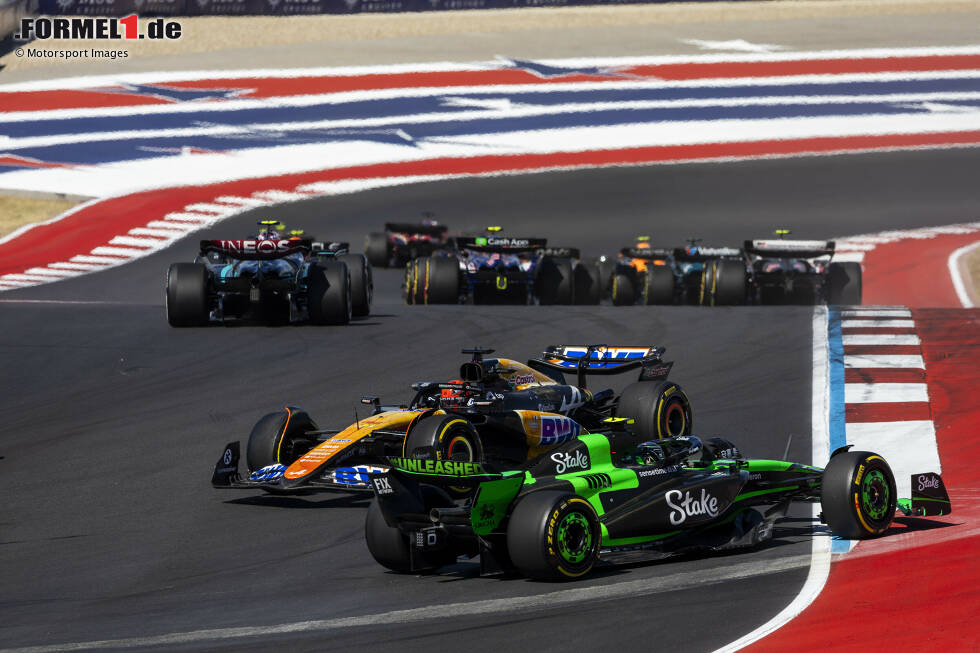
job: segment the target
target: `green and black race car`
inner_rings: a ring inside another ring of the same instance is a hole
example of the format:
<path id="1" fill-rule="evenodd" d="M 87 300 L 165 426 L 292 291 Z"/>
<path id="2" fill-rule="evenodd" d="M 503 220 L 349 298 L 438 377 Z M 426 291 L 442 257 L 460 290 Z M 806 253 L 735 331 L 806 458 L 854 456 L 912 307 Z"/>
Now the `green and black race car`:
<path id="1" fill-rule="evenodd" d="M 892 470 L 880 455 L 843 448 L 834 451 L 826 468 L 784 461 L 744 459 L 736 446 L 721 438 L 700 439 L 689 436 L 642 442 L 628 430 L 629 419 L 610 418 L 607 432 L 583 435 L 552 450 L 518 470 L 496 472 L 485 464 L 442 459 L 420 450 L 411 458 L 389 458 L 390 470 L 371 479 L 375 495 L 366 520 L 366 541 L 371 554 L 381 565 L 398 572 L 433 570 L 456 562 L 459 557 L 480 557 L 481 575 L 513 570 L 537 579 L 573 579 L 587 574 L 598 561 L 623 562 L 700 550 L 714 551 L 753 546 L 771 537 L 774 525 L 794 501 L 822 503 L 822 519 L 834 534 L 853 540 L 878 536 L 888 528 L 897 509 L 907 515 L 923 516 L 949 514 L 951 506 L 940 476 L 932 473 L 915 474 L 911 499 L 898 499 Z M 452 500 L 445 488 L 473 488 L 465 504 Z"/>

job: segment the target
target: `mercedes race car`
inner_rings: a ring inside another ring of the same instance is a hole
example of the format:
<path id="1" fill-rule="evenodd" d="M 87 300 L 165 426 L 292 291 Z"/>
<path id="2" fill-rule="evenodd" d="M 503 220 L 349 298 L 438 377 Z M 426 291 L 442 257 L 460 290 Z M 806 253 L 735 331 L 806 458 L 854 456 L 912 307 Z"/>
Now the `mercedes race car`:
<path id="1" fill-rule="evenodd" d="M 448 227 L 433 220 L 431 214 L 426 213 L 423 221 L 419 223 L 385 223 L 384 233 L 371 233 L 366 236 L 364 250 L 371 265 L 377 267 L 401 267 L 413 259 L 423 256 L 429 256 L 439 250 L 449 248 Z"/>
<path id="2" fill-rule="evenodd" d="M 497 227 L 491 232 L 485 236 L 461 236 L 453 239 L 454 250 L 418 258 L 410 262 L 406 268 L 405 295 L 408 304 L 453 304 L 470 300 L 476 304 L 529 304 L 535 299 L 541 304 L 599 304 L 600 286 L 596 267 L 580 263 L 578 249 L 548 247 L 546 239 L 501 236 Z"/>
<path id="3" fill-rule="evenodd" d="M 383 406 L 375 396 L 361 399 L 373 409 L 372 414 L 341 430 L 320 430 L 308 413 L 294 406 L 266 415 L 256 423 L 249 437 L 245 454 L 247 473 L 239 474 L 240 443 L 228 444 L 216 466 L 212 480 L 214 487 L 256 488 L 274 492 L 321 490 L 370 490 L 370 474 L 384 470 L 387 456 L 409 456 L 421 451 L 439 460 L 492 463 L 515 467 L 583 434 L 601 428 L 607 416 L 628 416 L 635 420 L 635 428 L 649 439 L 690 433 L 693 417 L 691 403 L 680 385 L 666 380 L 673 363 L 663 361 L 664 348 L 611 346 L 550 346 L 542 356 L 525 364 L 511 359 L 486 357 L 494 350 L 476 348 L 463 350 L 473 358 L 461 366 L 459 379 L 448 382 L 421 382 L 413 384 L 416 394 L 408 405 Z M 587 376 L 619 373 L 639 370 L 638 381 L 627 386 L 618 396 L 610 388 L 593 392 L 586 387 Z M 565 374 L 574 374 L 575 384 L 566 383 Z"/>
<path id="4" fill-rule="evenodd" d="M 369 314 L 373 291 L 371 268 L 363 254 L 348 254 L 348 244 L 339 242 L 317 242 L 299 235 L 281 236 L 277 221 L 260 221 L 262 229 L 256 238 L 233 240 L 201 240 L 199 254 L 192 263 L 175 263 L 169 267 L 166 286 L 166 310 L 169 324 L 174 327 L 201 326 L 214 322 L 255 318 L 272 323 L 289 323 L 306 320 L 317 325 L 349 323 L 352 315 L 363 316 Z"/>
<path id="5" fill-rule="evenodd" d="M 834 452 L 825 468 L 784 461 L 745 459 L 735 445 L 720 438 L 675 437 L 651 442 L 629 431 L 628 420 L 613 418 L 602 432 L 585 434 L 564 443 L 515 470 L 499 471 L 492 465 L 422 455 L 389 458 L 389 470 L 371 479 L 376 498 L 369 508 L 365 529 L 367 548 L 378 563 L 397 572 L 433 571 L 456 562 L 458 558 L 479 556 L 483 575 L 515 570 L 531 578 L 565 580 L 586 576 L 598 561 L 623 562 L 661 558 L 687 552 L 724 550 L 751 547 L 772 537 L 774 525 L 794 502 L 821 502 L 823 520 L 834 534 L 851 539 L 875 537 L 888 529 L 897 508 L 907 515 L 924 516 L 950 514 L 951 506 L 941 478 L 932 472 L 913 476 L 912 499 L 898 499 L 892 471 L 880 455 L 841 448 Z M 470 488 L 472 499 L 464 503 L 453 500 L 447 488 Z"/>

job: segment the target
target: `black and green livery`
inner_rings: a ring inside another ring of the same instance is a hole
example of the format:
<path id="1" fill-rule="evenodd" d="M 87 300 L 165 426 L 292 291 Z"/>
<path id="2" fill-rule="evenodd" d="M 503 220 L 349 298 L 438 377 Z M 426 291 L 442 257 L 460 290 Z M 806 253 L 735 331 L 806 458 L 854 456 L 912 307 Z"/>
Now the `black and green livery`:
<path id="1" fill-rule="evenodd" d="M 583 435 L 541 456 L 521 469 L 498 472 L 485 463 L 413 458 L 389 458 L 390 471 L 372 478 L 375 496 L 366 521 L 366 540 L 373 557 L 382 565 L 398 572 L 433 570 L 456 562 L 457 558 L 479 556 L 483 575 L 513 570 L 538 579 L 570 579 L 586 575 L 599 560 L 619 562 L 662 557 L 697 550 L 721 550 L 753 546 L 771 537 L 775 521 L 784 516 L 791 502 L 822 502 L 822 518 L 835 534 L 852 540 L 877 536 L 888 528 L 896 511 L 923 516 L 948 514 L 951 506 L 940 476 L 930 473 L 914 475 L 911 499 L 898 499 L 892 471 L 882 457 L 870 452 L 851 452 L 847 446 L 834 452 L 826 468 L 785 461 L 745 459 L 735 445 L 720 438 L 675 437 L 643 442 L 628 430 L 628 419 L 610 419 L 604 432 Z M 447 489 L 473 488 L 466 502 L 452 500 Z"/>

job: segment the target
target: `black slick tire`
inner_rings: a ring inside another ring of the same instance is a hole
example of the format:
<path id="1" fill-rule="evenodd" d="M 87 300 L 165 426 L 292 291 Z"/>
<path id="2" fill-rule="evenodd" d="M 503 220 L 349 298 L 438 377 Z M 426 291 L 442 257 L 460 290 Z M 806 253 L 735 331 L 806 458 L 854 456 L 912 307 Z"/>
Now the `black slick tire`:
<path id="1" fill-rule="evenodd" d="M 598 559 L 601 536 L 599 521 L 593 508 L 586 500 L 573 494 L 551 491 L 531 492 L 518 500 L 507 526 L 507 549 L 514 566 L 524 575 L 539 580 L 572 580 L 586 575 L 593 567 Z"/>
<path id="2" fill-rule="evenodd" d="M 458 259 L 454 256 L 433 256 L 416 258 L 412 263 L 411 295 L 414 301 L 409 303 L 426 304 L 454 304 L 459 302 L 459 266 Z"/>
<path id="3" fill-rule="evenodd" d="M 745 303 L 745 281 L 746 277 L 745 266 L 742 262 L 732 259 L 719 259 L 714 264 L 713 281 L 711 295 L 711 305 L 717 306 L 738 305 Z"/>
<path id="4" fill-rule="evenodd" d="M 669 381 L 658 382 L 648 381 L 633 383 L 627 386 L 620 396 L 616 411 L 616 417 L 633 418 L 634 424 L 630 427 L 634 433 L 644 439 L 654 439 L 691 434 L 693 423 L 693 411 L 691 403 L 681 386 Z"/>
<path id="5" fill-rule="evenodd" d="M 339 325 L 349 323 L 352 315 L 352 309 L 350 275 L 347 264 L 340 260 L 312 263 L 309 268 L 308 287 L 308 303 L 310 320 L 313 325 Z"/>
<path id="6" fill-rule="evenodd" d="M 630 305 L 634 304 L 636 299 L 633 281 L 628 274 L 617 273 L 613 276 L 611 290 L 611 297 L 613 305 L 619 306 Z"/>
<path id="7" fill-rule="evenodd" d="M 350 277 L 351 303 L 351 310 L 352 316 L 362 317 L 369 315 L 373 296 L 373 280 L 372 269 L 366 256 L 362 254 L 347 254 L 338 257 L 338 260 L 345 262 L 348 266 Z"/>
<path id="8" fill-rule="evenodd" d="M 374 559 L 383 566 L 398 573 L 410 573 L 414 571 L 424 571 L 433 572 L 444 566 L 452 564 L 457 560 L 457 553 L 450 549 L 425 554 L 416 553 L 416 569 L 412 569 L 412 557 L 407 537 L 397 528 L 388 525 L 376 498 L 370 503 L 365 522 L 365 538 L 368 549 Z M 425 512 L 437 507 L 451 507 L 454 502 L 443 492 L 434 486 L 422 485 L 421 489 Z"/>
<path id="9" fill-rule="evenodd" d="M 831 263 L 828 268 L 827 288 L 826 299 L 828 304 L 841 305 L 860 305 L 862 301 L 862 269 L 860 263 L 854 262 L 842 262 L 838 263 Z"/>
<path id="10" fill-rule="evenodd" d="M 288 406 L 283 410 L 264 415 L 254 426 L 249 436 L 246 451 L 246 463 L 249 470 L 253 472 L 276 463 L 288 466 L 312 448 L 315 444 L 315 440 L 305 434 L 318 428 L 306 412 L 296 407 Z"/>
<path id="11" fill-rule="evenodd" d="M 644 284 L 642 296 L 644 305 L 655 305 L 672 304 L 674 298 L 675 278 L 672 270 L 665 266 L 651 265 L 647 267 L 644 277 Z"/>
<path id="12" fill-rule="evenodd" d="M 885 531 L 891 523 L 896 509 L 897 492 L 893 474 L 887 462 L 878 454 L 864 451 L 849 451 L 833 456 L 824 470 L 821 487 L 821 505 L 824 521 L 835 535 L 848 539 L 865 539 L 879 535 Z"/>
<path id="13" fill-rule="evenodd" d="M 202 326 L 207 324 L 209 315 L 208 286 L 208 274 L 205 265 L 197 263 L 176 263 L 171 265 L 168 270 L 166 289 L 166 308 L 168 323 L 174 327 Z"/>
<path id="14" fill-rule="evenodd" d="M 574 303 L 574 292 L 575 288 L 572 265 L 570 259 L 546 257 L 540 264 L 535 279 L 535 292 L 541 305 L 568 305 Z"/>
<path id="15" fill-rule="evenodd" d="M 464 462 L 475 462 L 482 461 L 484 456 L 482 444 L 479 434 L 471 422 L 459 416 L 450 414 L 432 414 L 422 418 L 413 425 L 406 436 L 403 447 L 403 456 L 408 457 L 430 458 L 438 460 L 454 460 Z M 458 499 L 470 496 L 473 492 L 473 487 L 450 487 L 446 489 L 452 497 Z"/>
<path id="16" fill-rule="evenodd" d="M 370 264 L 375 267 L 384 268 L 388 267 L 389 260 L 391 254 L 387 234 L 383 233 L 369 233 L 365 239 L 364 252 Z"/>
<path id="17" fill-rule="evenodd" d="M 581 262 L 575 266 L 573 271 L 575 286 L 573 296 L 574 294 L 575 303 L 581 305 L 595 305 L 599 304 L 602 293 L 602 289 L 599 277 L 599 271 L 595 264 L 590 264 L 585 262 Z"/>

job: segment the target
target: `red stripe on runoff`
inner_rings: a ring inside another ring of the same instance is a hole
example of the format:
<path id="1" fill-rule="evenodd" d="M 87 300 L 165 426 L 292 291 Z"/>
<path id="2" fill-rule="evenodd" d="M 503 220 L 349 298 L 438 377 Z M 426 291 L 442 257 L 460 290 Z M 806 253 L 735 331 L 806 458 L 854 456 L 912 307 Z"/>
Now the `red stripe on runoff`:
<path id="1" fill-rule="evenodd" d="M 172 189 L 157 189 L 97 202 L 59 221 L 30 229 L 19 237 L 0 245 L 0 274 L 17 273 L 27 268 L 65 260 L 77 254 L 84 254 L 133 228 L 194 203 L 209 202 L 219 195 L 248 195 L 273 188 L 290 188 L 315 182 L 425 175 L 471 174 L 477 175 L 510 171 L 519 172 L 567 167 L 596 167 L 692 160 L 868 150 L 878 148 L 980 143 L 980 131 L 935 134 L 901 134 L 878 136 L 825 138 L 631 148 L 627 149 L 521 155 L 496 155 L 376 164 L 225 182 L 204 186 L 183 186 L 176 192 Z"/>
<path id="2" fill-rule="evenodd" d="M 488 85 L 546 85 L 585 82 L 623 82 L 625 78 L 618 74 L 673 81 L 712 79 L 901 72 L 920 72 L 980 69 L 980 55 L 941 55 L 935 56 L 740 62 L 684 63 L 613 68 L 618 75 L 573 75 L 542 78 L 522 69 L 490 69 L 482 71 L 452 71 L 366 74 L 353 76 L 319 76 L 271 78 L 221 78 L 160 82 L 158 86 L 192 89 L 247 89 L 239 98 L 261 98 L 400 88 L 481 86 Z M 171 104 L 170 100 L 149 96 L 88 89 L 0 93 L 3 111 L 33 111 L 58 109 Z"/>
<path id="3" fill-rule="evenodd" d="M 851 403 L 845 405 L 846 423 L 888 422 L 897 421 L 928 420 L 932 418 L 928 402 L 883 402 L 881 403 Z"/>
<path id="4" fill-rule="evenodd" d="M 915 383 L 923 383 L 926 377 L 924 370 L 915 368 L 845 368 L 845 383 L 900 383 L 904 382 Z"/>

